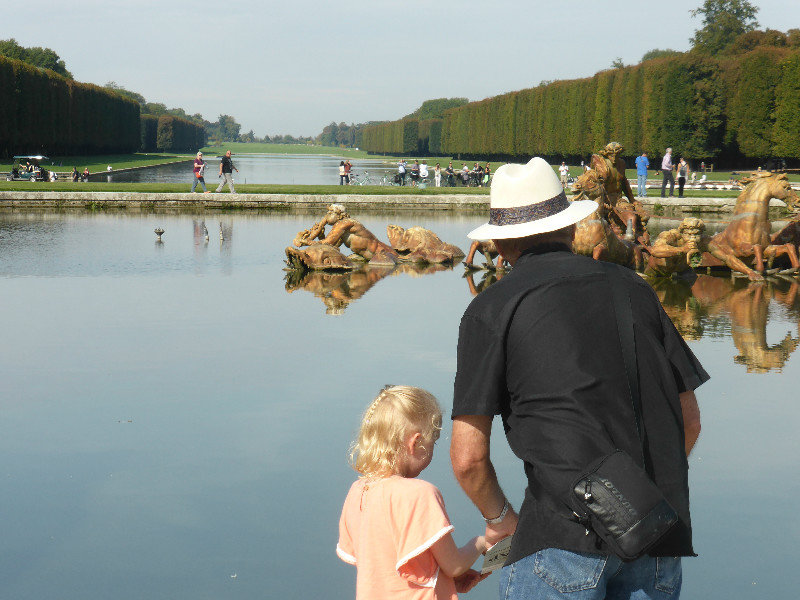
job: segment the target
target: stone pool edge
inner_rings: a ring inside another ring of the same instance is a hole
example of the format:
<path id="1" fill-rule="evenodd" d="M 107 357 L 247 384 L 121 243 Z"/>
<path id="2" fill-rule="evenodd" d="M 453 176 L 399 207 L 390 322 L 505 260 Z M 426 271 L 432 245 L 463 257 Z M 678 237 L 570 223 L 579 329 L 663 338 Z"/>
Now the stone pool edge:
<path id="1" fill-rule="evenodd" d="M 0 208 L 25 209 L 69 208 L 80 209 L 112 208 L 152 210 L 156 208 L 217 210 L 236 209 L 285 210 L 295 208 L 323 208 L 333 203 L 340 203 L 353 208 L 407 210 L 485 210 L 489 204 L 489 197 L 485 195 L 415 195 L 302 194 L 158 193 L 136 192 L 96 192 L 14 191 L 0 191 Z M 672 198 L 648 197 L 641 199 L 644 204 L 650 206 L 659 205 L 669 212 L 731 212 L 737 198 Z M 786 207 L 785 202 L 772 198 L 770 208 Z"/>

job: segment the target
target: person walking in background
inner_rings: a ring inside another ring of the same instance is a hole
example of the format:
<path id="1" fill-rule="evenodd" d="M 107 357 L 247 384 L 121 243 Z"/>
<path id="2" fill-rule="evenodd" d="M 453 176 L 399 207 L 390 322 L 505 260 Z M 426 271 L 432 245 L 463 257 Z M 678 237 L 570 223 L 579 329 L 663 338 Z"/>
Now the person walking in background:
<path id="1" fill-rule="evenodd" d="M 560 180 L 562 186 L 565 188 L 568 182 L 569 168 L 563 160 L 559 168 Z"/>
<path id="2" fill-rule="evenodd" d="M 663 158 L 661 168 L 663 177 L 661 189 L 661 198 L 665 197 L 665 193 L 667 182 L 670 182 L 670 190 L 669 195 L 670 197 L 674 196 L 674 191 L 675 181 L 672 173 L 673 169 L 672 156 L 671 158 L 672 148 L 667 148 Z"/>
<path id="3" fill-rule="evenodd" d="M 637 170 L 637 195 L 640 199 L 646 197 L 646 185 L 647 173 L 649 166 L 649 162 L 646 152 L 642 152 L 640 156 L 636 158 L 635 162 Z"/>
<path id="4" fill-rule="evenodd" d="M 685 186 L 689 172 L 689 165 L 682 156 L 677 166 L 678 181 L 679 193 L 679 197 L 683 197 L 684 186 Z"/>
<path id="5" fill-rule="evenodd" d="M 434 168 L 434 175 L 435 187 L 441 187 L 441 171 L 440 164 L 438 163 L 437 162 Z"/>
<path id="6" fill-rule="evenodd" d="M 204 161 L 202 152 L 197 152 L 193 167 L 193 180 L 191 188 L 191 192 L 194 193 L 199 182 L 201 185 L 204 193 L 208 193 L 204 179 L 204 172 L 206 165 Z"/>
<path id="7" fill-rule="evenodd" d="M 215 192 L 221 192 L 223 189 L 226 182 L 227 182 L 231 193 L 235 193 L 234 185 L 232 175 L 233 171 L 239 172 L 233 163 L 231 157 L 231 151 L 227 150 L 220 163 L 219 176 L 222 180 Z"/>
<path id="8" fill-rule="evenodd" d="M 339 175 L 340 181 L 339 185 L 343 185 L 345 184 L 346 174 L 345 169 L 345 165 L 344 161 L 340 161 L 339 170 Z"/>
<path id="9" fill-rule="evenodd" d="M 484 171 L 484 182 L 487 188 L 490 185 L 491 181 L 492 172 L 491 170 L 490 163 L 487 162 Z"/>
<path id="10" fill-rule="evenodd" d="M 74 165 L 72 173 L 72 181 L 75 182 L 79 182 L 80 178 L 80 174 L 76 167 Z"/>

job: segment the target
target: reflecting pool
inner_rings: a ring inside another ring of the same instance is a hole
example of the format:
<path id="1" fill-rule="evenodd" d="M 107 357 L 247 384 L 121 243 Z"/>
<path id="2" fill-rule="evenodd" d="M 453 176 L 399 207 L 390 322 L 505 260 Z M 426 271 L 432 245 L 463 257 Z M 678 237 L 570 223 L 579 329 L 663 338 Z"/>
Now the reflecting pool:
<path id="1" fill-rule="evenodd" d="M 240 172 L 233 172 L 235 183 L 266 184 L 281 184 L 334 185 L 339 183 L 338 169 L 343 158 L 322 155 L 262 154 L 240 154 L 233 156 L 233 162 Z M 191 184 L 193 175 L 191 160 L 185 162 L 162 165 L 111 174 L 99 173 L 91 176 L 92 181 L 176 183 L 185 182 Z M 368 159 L 351 159 L 353 171 L 362 181 L 367 174 L 374 185 L 386 184 L 398 169 L 395 164 L 380 158 Z M 220 157 L 206 155 L 206 184 L 215 188 L 220 180 L 218 178 Z M 431 172 L 434 164 L 430 164 Z"/>
<path id="2" fill-rule="evenodd" d="M 450 406 L 458 322 L 473 294 L 493 281 L 485 271 L 465 277 L 465 268 L 365 270 L 353 274 L 301 276 L 283 271 L 284 248 L 318 213 L 267 215 L 241 213 L 161 214 L 0 212 L 0 382 L 0 455 L 4 525 L 0 546 L 0 596 L 16 600 L 161 599 L 354 598 L 355 571 L 335 556 L 339 510 L 354 475 L 345 460 L 363 408 L 386 382 L 424 386 Z M 796 281 L 777 279 L 761 286 L 705 274 L 692 282 L 659 282 L 655 287 L 667 311 L 713 378 L 699 392 L 704 430 L 689 463 L 697 558 L 685 560 L 684 598 L 792 598 L 800 582 L 795 562 L 800 526 L 794 516 L 798 465 L 800 298 Z M 447 453 L 450 428 L 447 420 L 435 458 L 424 476 L 442 489 L 459 543 L 482 531 L 482 520 L 452 478 Z M 466 232 L 483 221 L 480 216 L 430 213 L 354 214 L 384 241 L 386 224 L 424 225 L 466 251 Z M 495 427 L 492 453 L 502 484 L 518 506 L 524 485 L 521 466 L 508 450 L 500 427 Z M 495 575 L 466 597 L 484 600 L 497 598 Z M 162 244 L 156 243 L 155 227 L 165 229 Z"/>

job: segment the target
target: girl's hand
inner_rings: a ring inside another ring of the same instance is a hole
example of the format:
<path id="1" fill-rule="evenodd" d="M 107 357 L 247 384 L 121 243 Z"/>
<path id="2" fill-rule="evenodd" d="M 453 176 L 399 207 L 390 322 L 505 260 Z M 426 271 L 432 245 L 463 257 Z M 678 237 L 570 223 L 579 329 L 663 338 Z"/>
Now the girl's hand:
<path id="1" fill-rule="evenodd" d="M 467 593 L 479 583 L 490 575 L 490 573 L 482 574 L 470 568 L 468 571 L 454 578 L 455 585 L 457 593 Z"/>

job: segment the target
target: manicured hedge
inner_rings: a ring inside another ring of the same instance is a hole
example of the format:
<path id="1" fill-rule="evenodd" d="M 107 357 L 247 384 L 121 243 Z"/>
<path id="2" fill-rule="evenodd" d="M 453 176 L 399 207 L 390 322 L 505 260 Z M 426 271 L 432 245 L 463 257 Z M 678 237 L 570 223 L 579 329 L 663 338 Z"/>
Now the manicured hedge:
<path id="1" fill-rule="evenodd" d="M 402 119 L 365 128 L 363 136 L 363 147 L 371 152 L 378 153 L 411 154 L 417 153 L 418 149 L 419 127 L 419 121 L 412 119 Z"/>
<path id="2" fill-rule="evenodd" d="M 167 151 L 182 152 L 193 152 L 204 146 L 206 141 L 206 136 L 204 127 L 182 118 L 169 115 L 165 115 L 158 118 L 156 142 L 157 150 L 163 152 Z"/>
<path id="3" fill-rule="evenodd" d="M 36 153 L 59 154 L 98 154 L 134 152 L 140 147 L 139 104 L 104 88 L 67 79 L 51 71 L 40 69 L 19 61 L 0 57 L 0 155 Z"/>
<path id="4" fill-rule="evenodd" d="M 141 142 L 140 149 L 144 152 L 156 152 L 157 150 L 158 115 L 143 114 L 141 117 Z"/>
<path id="5" fill-rule="evenodd" d="M 431 123 L 420 122 L 418 152 L 458 155 L 493 155 L 524 158 L 536 155 L 551 157 L 582 157 L 598 150 L 611 140 L 621 142 L 630 156 L 646 150 L 652 156 L 661 156 L 666 147 L 671 146 L 676 156 L 727 161 L 774 156 L 800 158 L 800 52 L 786 48 L 762 47 L 740 56 L 719 59 L 688 53 L 649 60 L 637 65 L 600 72 L 590 78 L 559 81 L 482 100 L 446 111 L 441 125 L 441 144 L 434 152 Z M 363 148 L 371 152 L 409 152 L 409 119 L 365 128 Z"/>
<path id="6" fill-rule="evenodd" d="M 786 157 L 800 157 L 800 54 L 794 54 L 782 63 L 780 84 L 776 87 L 775 112 L 775 120 L 773 128 L 773 137 L 776 155 Z"/>

